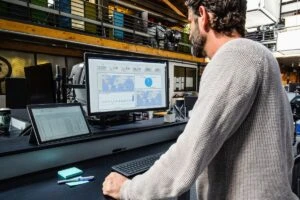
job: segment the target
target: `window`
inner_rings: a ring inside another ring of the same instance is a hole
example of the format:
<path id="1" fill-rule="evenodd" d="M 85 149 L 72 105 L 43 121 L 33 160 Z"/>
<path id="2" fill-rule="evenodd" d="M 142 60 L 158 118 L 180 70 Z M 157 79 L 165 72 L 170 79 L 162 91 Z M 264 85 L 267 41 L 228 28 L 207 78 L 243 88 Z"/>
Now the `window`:
<path id="1" fill-rule="evenodd" d="M 178 66 L 174 66 L 174 91 L 196 91 L 196 83 L 197 69 L 195 68 L 184 67 Z"/>

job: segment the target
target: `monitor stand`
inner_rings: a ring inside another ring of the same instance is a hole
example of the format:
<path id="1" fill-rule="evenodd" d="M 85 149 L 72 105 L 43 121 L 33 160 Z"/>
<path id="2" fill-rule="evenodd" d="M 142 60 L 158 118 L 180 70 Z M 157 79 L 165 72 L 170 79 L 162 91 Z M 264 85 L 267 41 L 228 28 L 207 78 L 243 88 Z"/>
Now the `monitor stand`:
<path id="1" fill-rule="evenodd" d="M 32 127 L 31 127 L 29 131 L 30 131 L 29 139 L 29 143 L 34 145 L 38 145 L 37 139 Z"/>
<path id="2" fill-rule="evenodd" d="M 108 127 L 120 125 L 132 123 L 134 123 L 137 121 L 136 118 L 137 115 L 134 113 L 128 113 L 124 114 L 118 114 L 112 115 L 100 116 L 93 118 L 88 118 L 88 121 L 90 125 L 100 127 L 98 128 L 104 129 L 108 128 Z"/>

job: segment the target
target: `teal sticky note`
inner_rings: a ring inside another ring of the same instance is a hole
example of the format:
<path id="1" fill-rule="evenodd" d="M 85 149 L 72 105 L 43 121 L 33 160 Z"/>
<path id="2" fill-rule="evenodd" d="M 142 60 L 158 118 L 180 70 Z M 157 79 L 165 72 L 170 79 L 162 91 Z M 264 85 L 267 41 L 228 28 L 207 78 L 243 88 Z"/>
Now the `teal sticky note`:
<path id="1" fill-rule="evenodd" d="M 69 186 L 71 187 L 83 184 L 90 182 L 88 181 L 77 181 L 75 182 L 70 182 L 65 184 Z"/>
<path id="2" fill-rule="evenodd" d="M 57 174 L 58 172 L 58 179 L 69 179 L 74 177 L 79 176 L 83 174 L 83 171 L 75 167 L 72 167 L 70 168 L 58 171 Z"/>

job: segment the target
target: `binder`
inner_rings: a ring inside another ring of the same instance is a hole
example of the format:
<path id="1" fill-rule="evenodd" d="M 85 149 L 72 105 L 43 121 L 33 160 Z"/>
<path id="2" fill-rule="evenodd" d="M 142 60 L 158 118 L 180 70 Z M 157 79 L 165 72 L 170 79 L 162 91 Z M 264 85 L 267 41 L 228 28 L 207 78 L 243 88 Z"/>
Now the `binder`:
<path id="1" fill-rule="evenodd" d="M 114 11 L 113 14 L 113 24 L 116 26 L 120 27 L 124 27 L 124 14 L 116 11 Z M 114 37 L 114 38 L 119 39 L 123 39 L 124 37 L 124 33 L 123 31 L 118 29 L 114 29 L 113 33 Z"/>
<path id="2" fill-rule="evenodd" d="M 84 8 L 85 18 L 92 19 L 92 20 L 96 20 L 97 18 L 97 11 L 96 13 L 97 8 L 96 4 L 86 1 L 85 4 Z M 86 22 L 85 25 L 85 30 L 90 33 L 96 33 L 97 31 L 97 25 L 90 23 Z"/>
<path id="3" fill-rule="evenodd" d="M 8 11 L 8 3 L 7 3 L 0 1 L 0 16 L 8 16 L 9 12 Z"/>
<path id="4" fill-rule="evenodd" d="M 71 3 L 71 14 L 76 15 L 82 17 L 84 17 L 84 2 L 81 0 L 72 0 Z M 85 22 L 80 20 L 73 19 L 71 20 L 72 24 L 72 28 L 80 30 L 85 30 Z"/>
<path id="5" fill-rule="evenodd" d="M 59 0 L 59 9 L 61 12 L 70 13 L 71 13 L 71 5 L 70 0 Z M 71 28 L 71 18 L 62 16 L 59 16 L 59 18 L 58 23 L 59 27 L 67 28 Z"/>
<path id="6" fill-rule="evenodd" d="M 34 9 L 31 9 L 31 13 L 32 21 L 35 22 L 43 24 L 45 24 L 47 20 L 48 13 L 46 12 Z M 31 0 L 31 3 L 36 5 L 44 7 L 48 7 L 48 3 L 47 0 Z"/>

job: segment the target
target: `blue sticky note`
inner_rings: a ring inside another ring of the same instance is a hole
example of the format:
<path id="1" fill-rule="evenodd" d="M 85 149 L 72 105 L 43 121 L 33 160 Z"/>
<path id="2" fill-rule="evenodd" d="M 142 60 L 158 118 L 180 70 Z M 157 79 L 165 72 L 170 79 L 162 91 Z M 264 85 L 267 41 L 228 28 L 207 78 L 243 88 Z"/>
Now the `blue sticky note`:
<path id="1" fill-rule="evenodd" d="M 77 181 L 75 182 L 70 182 L 65 184 L 69 186 L 71 187 L 83 184 L 90 182 L 88 181 Z"/>
<path id="2" fill-rule="evenodd" d="M 79 176 L 83 174 L 83 171 L 75 167 L 72 167 L 70 168 L 58 171 L 57 174 L 58 172 L 58 178 L 61 179 L 69 179 L 74 177 Z"/>

